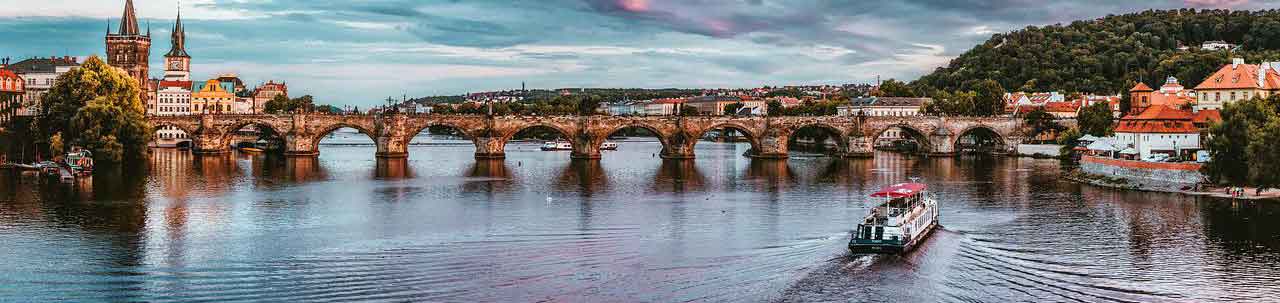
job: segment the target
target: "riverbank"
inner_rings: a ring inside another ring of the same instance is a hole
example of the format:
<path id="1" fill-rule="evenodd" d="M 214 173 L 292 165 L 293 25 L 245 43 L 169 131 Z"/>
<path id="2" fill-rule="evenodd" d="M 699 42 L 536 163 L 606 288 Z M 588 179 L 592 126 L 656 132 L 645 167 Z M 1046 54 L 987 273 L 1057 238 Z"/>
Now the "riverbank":
<path id="1" fill-rule="evenodd" d="M 1077 168 L 1063 174 L 1063 178 L 1075 182 L 1094 186 L 1125 190 L 1151 192 L 1175 193 L 1191 196 L 1202 196 L 1229 199 L 1252 200 L 1269 200 L 1280 201 L 1280 191 L 1276 190 L 1265 192 L 1260 195 L 1256 194 L 1256 188 L 1245 188 L 1245 195 L 1237 197 L 1227 194 L 1227 188 L 1210 187 L 1206 188 L 1200 185 L 1192 186 L 1174 183 L 1163 183 L 1156 181 L 1135 180 L 1119 177 L 1091 174 L 1084 172 Z"/>

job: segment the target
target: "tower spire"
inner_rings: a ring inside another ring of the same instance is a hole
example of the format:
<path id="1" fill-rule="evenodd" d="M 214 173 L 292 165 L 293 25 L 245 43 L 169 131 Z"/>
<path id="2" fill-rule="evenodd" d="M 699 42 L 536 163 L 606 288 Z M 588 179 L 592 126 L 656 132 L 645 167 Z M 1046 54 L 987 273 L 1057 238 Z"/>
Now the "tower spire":
<path id="1" fill-rule="evenodd" d="M 185 51 L 185 30 L 182 24 L 181 17 L 180 7 L 179 5 L 177 16 L 171 35 L 171 51 L 165 56 L 170 57 L 189 57 Z"/>
<path id="2" fill-rule="evenodd" d="M 118 35 L 139 35 L 139 28 L 132 0 L 126 0 L 124 11 L 121 20 L 121 24 Z"/>

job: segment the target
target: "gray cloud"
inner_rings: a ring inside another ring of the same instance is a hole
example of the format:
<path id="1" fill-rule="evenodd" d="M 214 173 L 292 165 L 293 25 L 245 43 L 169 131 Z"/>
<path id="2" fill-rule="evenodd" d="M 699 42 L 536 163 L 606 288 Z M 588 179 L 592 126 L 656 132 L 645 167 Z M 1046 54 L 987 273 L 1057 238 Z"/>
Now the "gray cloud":
<path id="1" fill-rule="evenodd" d="M 685 87 L 869 81 L 876 75 L 905 79 L 920 76 L 997 32 L 1154 8 L 1203 7 L 1256 8 L 1275 7 L 1276 1 L 1212 0 L 1157 0 L 1153 1 L 943 0 L 868 1 L 850 0 L 558 0 L 524 1 L 474 0 L 284 0 L 264 1 L 216 0 L 198 3 L 200 10 L 244 13 L 248 20 L 186 19 L 197 76 L 238 69 L 250 82 L 275 77 L 288 79 L 295 90 L 371 105 L 389 94 L 437 94 L 508 88 L 525 80 L 534 86 Z M 0 56 L 26 57 L 68 53 L 84 55 L 100 53 L 104 20 L 85 18 L 0 18 L 0 35 L 24 42 L 0 44 Z M 157 33 L 152 56 L 157 66 L 167 45 L 168 20 L 152 20 Z M 22 4 L 37 12 L 41 3 Z"/>

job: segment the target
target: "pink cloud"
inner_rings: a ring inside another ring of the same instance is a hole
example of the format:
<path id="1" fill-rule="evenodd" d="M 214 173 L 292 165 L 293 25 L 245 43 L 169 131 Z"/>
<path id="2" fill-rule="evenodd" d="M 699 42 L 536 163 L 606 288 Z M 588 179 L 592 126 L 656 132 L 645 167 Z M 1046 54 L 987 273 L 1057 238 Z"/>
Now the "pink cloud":
<path id="1" fill-rule="evenodd" d="M 650 10 L 650 4 L 648 0 L 618 0 L 617 5 L 624 10 L 631 12 L 646 12 Z"/>

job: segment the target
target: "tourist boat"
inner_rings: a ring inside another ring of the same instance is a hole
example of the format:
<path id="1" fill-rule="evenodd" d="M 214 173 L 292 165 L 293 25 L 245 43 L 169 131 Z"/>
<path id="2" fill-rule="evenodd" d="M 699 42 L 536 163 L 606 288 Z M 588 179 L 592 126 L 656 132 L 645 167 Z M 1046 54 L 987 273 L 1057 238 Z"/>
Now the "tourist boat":
<path id="1" fill-rule="evenodd" d="M 92 154 L 87 150 L 78 150 L 65 154 L 65 161 L 74 174 L 79 175 L 88 175 L 92 173 L 94 165 Z"/>
<path id="2" fill-rule="evenodd" d="M 871 209 L 870 213 L 854 230 L 849 246 L 852 253 L 899 253 L 909 251 L 921 243 L 939 224 L 939 213 L 937 201 L 926 193 L 927 185 L 919 183 L 903 183 L 885 187 L 870 197 L 885 199 L 880 204 Z"/>
<path id="3" fill-rule="evenodd" d="M 605 150 L 616 151 L 618 148 L 618 144 L 614 142 L 606 142 L 602 144 L 601 149 L 601 150 Z"/>
<path id="4" fill-rule="evenodd" d="M 546 151 L 565 151 L 572 150 L 572 146 L 569 142 L 565 141 L 548 141 L 541 146 L 541 150 Z"/>

